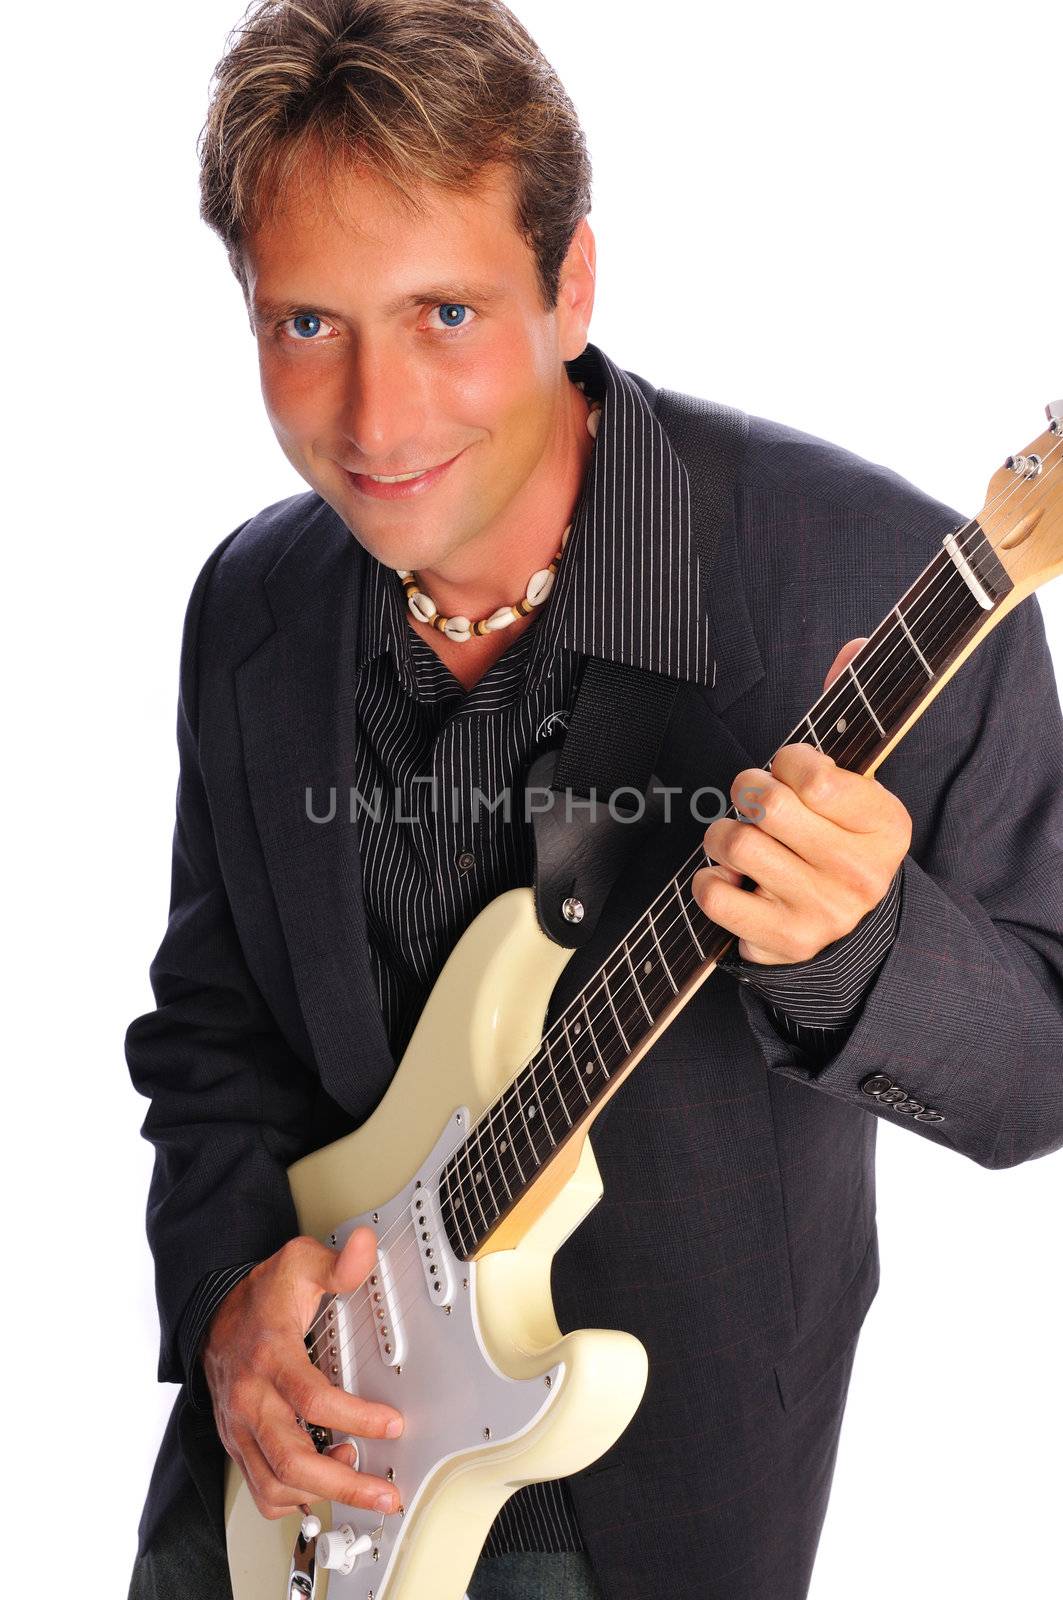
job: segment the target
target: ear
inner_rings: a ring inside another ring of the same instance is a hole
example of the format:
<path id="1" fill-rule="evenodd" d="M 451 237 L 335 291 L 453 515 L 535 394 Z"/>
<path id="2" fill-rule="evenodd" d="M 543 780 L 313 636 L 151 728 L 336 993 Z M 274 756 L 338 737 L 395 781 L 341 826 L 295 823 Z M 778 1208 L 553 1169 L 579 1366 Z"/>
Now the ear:
<path id="1" fill-rule="evenodd" d="M 596 274 L 596 241 L 588 219 L 583 217 L 576 229 L 560 271 L 557 313 L 560 321 L 562 359 L 569 360 L 579 356 L 586 346 L 594 301 Z"/>

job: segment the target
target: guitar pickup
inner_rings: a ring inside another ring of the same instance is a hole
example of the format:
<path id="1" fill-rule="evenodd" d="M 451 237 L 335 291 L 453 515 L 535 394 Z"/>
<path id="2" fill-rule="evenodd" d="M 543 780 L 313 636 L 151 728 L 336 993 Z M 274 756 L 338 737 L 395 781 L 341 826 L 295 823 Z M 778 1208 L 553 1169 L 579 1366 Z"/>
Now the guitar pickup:
<path id="1" fill-rule="evenodd" d="M 455 1283 L 449 1247 L 445 1242 L 435 1192 L 429 1187 L 418 1185 L 411 1208 L 411 1217 L 426 1283 L 432 1303 L 441 1307 L 451 1307 L 455 1293 Z"/>
<path id="2" fill-rule="evenodd" d="M 405 1335 L 388 1252 L 378 1251 L 378 1260 L 375 1268 L 366 1281 L 370 1308 L 377 1339 L 380 1358 L 383 1365 L 392 1367 L 400 1365 L 405 1357 Z"/>

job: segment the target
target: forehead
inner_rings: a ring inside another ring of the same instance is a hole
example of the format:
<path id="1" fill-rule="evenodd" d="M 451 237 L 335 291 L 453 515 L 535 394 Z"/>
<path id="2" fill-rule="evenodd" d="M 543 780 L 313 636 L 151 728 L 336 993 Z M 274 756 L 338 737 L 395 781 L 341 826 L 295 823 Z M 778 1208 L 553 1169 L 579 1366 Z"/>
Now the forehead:
<path id="1" fill-rule="evenodd" d="M 310 158 L 283 188 L 270 195 L 262 216 L 242 247 L 250 284 L 256 284 L 256 298 L 273 299 L 287 295 L 295 280 L 326 278 L 336 292 L 344 284 L 395 286 L 410 272 L 432 277 L 460 271 L 464 279 L 500 278 L 523 285 L 534 272 L 533 252 L 517 229 L 512 174 L 507 168 L 488 168 L 459 191 L 421 182 L 409 188 L 406 197 L 378 174 L 349 162 L 334 163 L 329 171 Z"/>

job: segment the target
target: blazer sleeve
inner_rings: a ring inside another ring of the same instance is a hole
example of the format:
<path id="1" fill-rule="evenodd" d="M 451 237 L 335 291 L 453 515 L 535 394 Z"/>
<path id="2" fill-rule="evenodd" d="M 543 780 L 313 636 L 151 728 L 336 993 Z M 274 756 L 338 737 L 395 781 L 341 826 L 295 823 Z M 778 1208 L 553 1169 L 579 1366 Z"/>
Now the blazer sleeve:
<path id="1" fill-rule="evenodd" d="M 946 687 L 927 716 L 951 695 L 950 715 L 971 728 L 961 758 L 918 790 L 923 815 L 914 819 L 919 840 L 902 862 L 897 932 L 849 1033 L 837 1050 L 818 1060 L 772 1026 L 763 996 L 740 984 L 746 1016 L 769 1068 L 917 1132 L 990 1168 L 1010 1167 L 1063 1147 L 1063 718 L 1040 605 L 1034 594 L 1001 620 Z M 888 760 L 875 776 L 890 787 Z"/>
<path id="2" fill-rule="evenodd" d="M 864 916 L 851 932 L 828 945 L 814 957 L 804 962 L 768 964 L 744 961 L 737 957 L 737 941 L 719 960 L 717 965 L 739 983 L 748 984 L 767 1001 L 767 1014 L 776 1030 L 799 1046 L 808 1055 L 821 1060 L 841 1047 L 856 1021 L 865 998 L 895 936 L 900 904 L 900 867 L 881 901 Z"/>
<path id="3" fill-rule="evenodd" d="M 198 748 L 197 657 L 200 619 L 214 567 L 239 527 L 215 550 L 198 577 L 187 608 L 182 641 L 177 723 L 179 763 L 169 914 L 165 934 L 148 972 L 156 1008 L 131 1022 L 125 1036 L 126 1061 L 135 1089 L 151 1101 L 141 1131 L 155 1148 L 147 1208 L 147 1233 L 154 1260 L 161 1335 L 158 1380 L 179 1383 L 186 1379 L 178 1333 L 183 1313 L 205 1277 L 235 1263 L 263 1260 L 300 1231 L 285 1169 L 305 1150 L 317 1080 L 284 1039 L 250 973 L 241 948 L 220 867 Z"/>

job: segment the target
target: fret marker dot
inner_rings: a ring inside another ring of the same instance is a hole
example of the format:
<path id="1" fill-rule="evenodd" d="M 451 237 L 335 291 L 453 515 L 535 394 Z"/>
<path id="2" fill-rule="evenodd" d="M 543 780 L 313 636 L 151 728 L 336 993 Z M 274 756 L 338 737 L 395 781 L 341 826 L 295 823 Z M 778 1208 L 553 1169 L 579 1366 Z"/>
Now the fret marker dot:
<path id="1" fill-rule="evenodd" d="M 499 1147 L 500 1151 L 504 1152 L 507 1148 L 507 1141 L 501 1140 Z"/>
<path id="2" fill-rule="evenodd" d="M 652 970 L 653 964 L 651 959 L 647 959 L 644 964 L 644 968 L 643 969 L 645 974 L 649 974 Z"/>
<path id="3" fill-rule="evenodd" d="M 580 1033 L 582 1029 L 582 1022 L 575 1022 L 573 1025 L 573 1032 L 576 1034 Z"/>
<path id="4" fill-rule="evenodd" d="M 592 1075 L 595 1069 L 595 1063 L 593 1059 L 588 1059 L 585 1066 L 585 1071 L 588 1076 Z"/>
<path id="5" fill-rule="evenodd" d="M 838 719 L 836 725 L 837 732 L 845 732 L 847 725 L 847 720 L 844 716 Z"/>
<path id="6" fill-rule="evenodd" d="M 527 1114 L 529 1118 L 535 1116 L 537 1111 L 537 1107 L 535 1105 L 531 1105 L 528 1109 Z"/>
<path id="7" fill-rule="evenodd" d="M 483 1174 L 481 1170 L 477 1170 L 474 1175 L 474 1181 L 478 1184 L 483 1181 Z"/>

